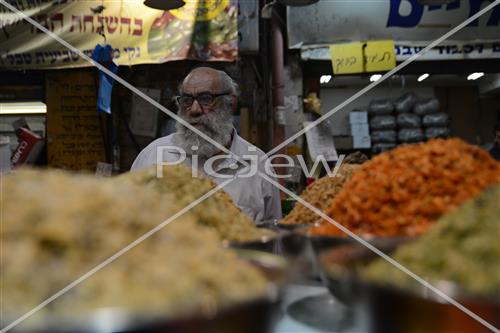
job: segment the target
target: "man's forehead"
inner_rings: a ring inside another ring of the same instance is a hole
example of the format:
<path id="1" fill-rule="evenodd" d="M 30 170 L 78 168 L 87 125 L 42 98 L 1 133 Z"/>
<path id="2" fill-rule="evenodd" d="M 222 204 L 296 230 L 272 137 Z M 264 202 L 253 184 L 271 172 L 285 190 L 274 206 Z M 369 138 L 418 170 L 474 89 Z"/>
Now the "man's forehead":
<path id="1" fill-rule="evenodd" d="M 183 92 L 188 93 L 211 92 L 216 92 L 220 87 L 220 77 L 219 73 L 215 70 L 211 69 L 199 69 L 191 72 L 185 79 L 182 86 Z"/>

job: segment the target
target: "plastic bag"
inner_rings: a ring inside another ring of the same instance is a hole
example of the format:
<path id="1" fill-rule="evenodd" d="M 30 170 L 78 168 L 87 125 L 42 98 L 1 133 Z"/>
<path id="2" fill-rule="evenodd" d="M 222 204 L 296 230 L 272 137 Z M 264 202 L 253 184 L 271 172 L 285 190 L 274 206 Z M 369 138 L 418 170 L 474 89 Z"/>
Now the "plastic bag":
<path id="1" fill-rule="evenodd" d="M 419 142 L 424 140 L 424 134 L 423 130 L 419 128 L 414 128 L 416 129 L 401 129 L 398 133 L 398 141 L 404 143 Z"/>
<path id="2" fill-rule="evenodd" d="M 376 154 L 390 150 L 396 147 L 397 145 L 394 143 L 377 143 L 372 146 L 372 153 L 375 154 Z"/>
<path id="3" fill-rule="evenodd" d="M 421 126 L 421 118 L 419 115 L 408 113 L 402 113 L 397 116 L 397 124 L 399 128 L 420 128 Z"/>
<path id="4" fill-rule="evenodd" d="M 385 130 L 383 131 L 375 131 L 371 132 L 371 141 L 374 143 L 395 143 L 397 140 L 397 134 L 395 130 Z"/>
<path id="5" fill-rule="evenodd" d="M 446 127 L 430 127 L 432 128 L 427 128 L 425 131 L 425 136 L 427 139 L 440 138 L 446 138 L 449 136 L 450 132 L 448 128 Z"/>
<path id="6" fill-rule="evenodd" d="M 394 109 L 393 103 L 389 100 L 385 99 L 381 100 L 372 100 L 368 107 L 368 113 L 374 116 L 381 115 L 387 115 L 392 113 Z"/>
<path id="7" fill-rule="evenodd" d="M 413 112 L 418 115 L 425 115 L 429 114 L 436 113 L 439 111 L 439 103 L 438 99 L 434 98 L 429 98 L 431 99 L 426 99 L 416 102 L 413 108 Z"/>
<path id="8" fill-rule="evenodd" d="M 424 116 L 422 120 L 422 122 L 424 127 L 443 127 L 447 126 L 448 122 L 448 115 L 444 113 L 436 113 L 434 114 L 429 114 Z"/>
<path id="9" fill-rule="evenodd" d="M 406 113 L 411 112 L 417 100 L 417 96 L 412 92 L 409 92 L 404 94 L 394 101 L 394 107 L 397 113 Z"/>
<path id="10" fill-rule="evenodd" d="M 370 120 L 370 128 L 374 130 L 378 130 L 395 129 L 396 127 L 396 118 L 393 116 L 389 115 L 385 115 L 383 116 L 376 116 Z"/>

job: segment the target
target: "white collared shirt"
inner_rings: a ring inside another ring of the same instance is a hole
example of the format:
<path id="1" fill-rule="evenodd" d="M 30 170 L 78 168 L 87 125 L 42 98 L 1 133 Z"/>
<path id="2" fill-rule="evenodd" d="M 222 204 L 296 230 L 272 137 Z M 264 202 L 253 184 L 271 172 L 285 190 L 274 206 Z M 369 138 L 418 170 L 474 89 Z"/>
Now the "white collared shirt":
<path id="1" fill-rule="evenodd" d="M 230 178 L 234 179 L 223 188 L 231 197 L 236 205 L 246 214 L 257 223 L 266 221 L 282 219 L 279 189 L 257 174 L 249 174 L 249 169 L 232 157 L 224 155 L 213 158 L 213 174 L 208 174 L 209 178 L 220 184 Z M 157 164 L 157 151 L 163 151 L 163 155 L 160 161 L 174 163 L 180 160 L 179 144 L 180 138 L 179 134 L 175 133 L 155 140 L 139 153 L 131 167 L 131 171 L 151 166 Z M 232 143 L 229 150 L 243 160 L 257 162 L 257 170 L 265 173 L 265 153 L 242 138 L 234 131 Z M 192 159 L 187 155 L 183 163 L 192 166 Z M 198 169 L 203 173 L 203 163 L 198 160 Z"/>

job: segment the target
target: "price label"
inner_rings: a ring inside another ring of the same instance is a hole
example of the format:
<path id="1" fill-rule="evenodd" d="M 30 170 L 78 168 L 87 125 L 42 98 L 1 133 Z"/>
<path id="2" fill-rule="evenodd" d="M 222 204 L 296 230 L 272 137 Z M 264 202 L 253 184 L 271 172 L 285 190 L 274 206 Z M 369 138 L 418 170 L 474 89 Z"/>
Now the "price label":
<path id="1" fill-rule="evenodd" d="M 335 44 L 330 46 L 331 57 L 332 61 L 333 71 L 334 74 L 344 74 L 359 73 L 363 72 L 363 43 L 348 43 L 346 44 Z"/>
<path id="2" fill-rule="evenodd" d="M 367 42 L 364 48 L 365 72 L 378 72 L 387 71 L 393 69 L 396 65 L 396 58 L 394 41 L 390 40 L 382 40 L 376 41 Z"/>

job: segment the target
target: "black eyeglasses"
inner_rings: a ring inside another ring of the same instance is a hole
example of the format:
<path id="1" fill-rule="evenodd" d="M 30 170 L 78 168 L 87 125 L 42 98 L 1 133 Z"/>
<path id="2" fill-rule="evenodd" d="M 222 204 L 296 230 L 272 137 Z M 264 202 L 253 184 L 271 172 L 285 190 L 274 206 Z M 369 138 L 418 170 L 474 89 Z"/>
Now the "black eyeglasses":
<path id="1" fill-rule="evenodd" d="M 228 92 L 216 94 L 213 94 L 208 92 L 204 92 L 195 96 L 187 94 L 184 94 L 180 96 L 177 96 L 176 99 L 179 104 L 182 108 L 190 108 L 196 99 L 200 105 L 200 106 L 204 107 L 208 107 L 212 105 L 216 98 L 226 95 L 230 95 L 230 93 Z"/>

